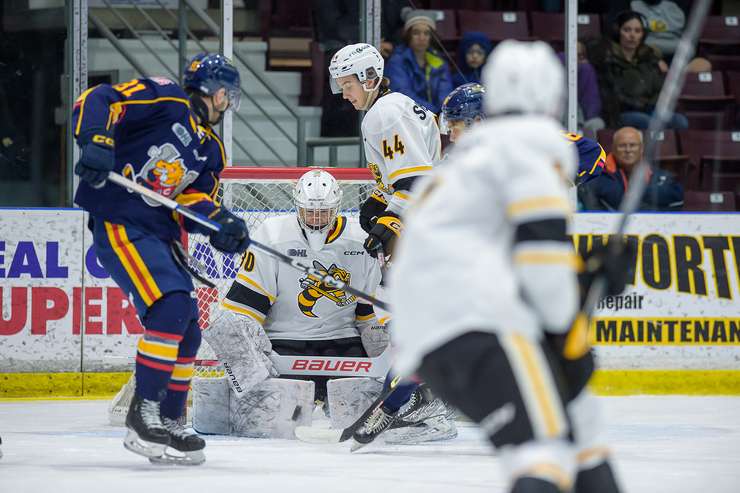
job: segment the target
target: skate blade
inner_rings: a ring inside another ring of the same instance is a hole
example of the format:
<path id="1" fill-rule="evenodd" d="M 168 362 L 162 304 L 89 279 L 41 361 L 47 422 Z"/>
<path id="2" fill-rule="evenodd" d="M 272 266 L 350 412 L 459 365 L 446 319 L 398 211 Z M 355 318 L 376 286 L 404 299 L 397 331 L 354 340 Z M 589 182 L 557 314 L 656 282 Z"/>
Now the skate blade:
<path id="1" fill-rule="evenodd" d="M 166 444 L 162 444 L 158 443 L 141 440 L 136 432 L 129 429 L 124 440 L 124 447 L 128 450 L 139 455 L 150 458 L 154 457 L 158 457 L 164 454 Z"/>
<path id="2" fill-rule="evenodd" d="M 414 426 L 390 430 L 384 434 L 384 443 L 391 445 L 413 445 L 423 443 L 455 439 L 458 433 L 456 425 L 453 421 L 449 421 L 443 418 L 414 425 Z"/>
<path id="3" fill-rule="evenodd" d="M 359 452 L 359 451 L 366 452 L 370 452 L 382 447 L 384 444 L 383 440 L 379 440 L 379 434 L 372 441 L 364 443 L 358 441 L 353 437 L 351 440 L 350 453 Z"/>
<path id="4" fill-rule="evenodd" d="M 203 450 L 184 452 L 177 451 L 171 447 L 166 447 L 163 453 L 159 456 L 149 458 L 150 462 L 154 464 L 161 465 L 194 466 L 203 464 L 206 459 Z"/>
<path id="5" fill-rule="evenodd" d="M 351 441 L 350 452 L 353 453 L 365 447 L 371 443 L 373 442 L 366 443 L 362 443 L 357 441 L 353 438 Z"/>

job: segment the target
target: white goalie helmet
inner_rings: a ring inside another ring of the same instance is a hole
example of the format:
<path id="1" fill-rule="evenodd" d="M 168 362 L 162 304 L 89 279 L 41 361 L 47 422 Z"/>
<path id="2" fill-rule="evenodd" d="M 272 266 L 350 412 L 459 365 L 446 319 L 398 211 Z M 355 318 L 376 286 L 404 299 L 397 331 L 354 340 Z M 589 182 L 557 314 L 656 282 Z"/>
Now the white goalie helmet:
<path id="1" fill-rule="evenodd" d="M 328 172 L 321 170 L 311 170 L 300 177 L 294 189 L 293 196 L 299 223 L 306 234 L 310 247 L 318 252 L 324 245 L 327 233 L 334 223 L 340 206 L 343 193 L 334 177 Z"/>
<path id="2" fill-rule="evenodd" d="M 494 49 L 483 70 L 482 81 L 488 92 L 484 100 L 486 112 L 492 116 L 510 113 L 520 113 L 543 114 L 557 119 L 561 117 L 564 106 L 565 73 L 561 64 L 551 47 L 543 42 L 525 42 L 505 40 Z"/>
<path id="3" fill-rule="evenodd" d="M 359 43 L 346 46 L 338 51 L 332 58 L 329 67 L 331 91 L 335 94 L 343 92 L 336 81 L 337 78 L 355 74 L 357 76 L 365 91 L 370 92 L 376 89 L 378 85 L 372 88 L 368 88 L 365 84 L 365 82 L 377 79 L 382 79 L 384 70 L 384 61 L 378 50 L 372 45 L 365 43 Z"/>

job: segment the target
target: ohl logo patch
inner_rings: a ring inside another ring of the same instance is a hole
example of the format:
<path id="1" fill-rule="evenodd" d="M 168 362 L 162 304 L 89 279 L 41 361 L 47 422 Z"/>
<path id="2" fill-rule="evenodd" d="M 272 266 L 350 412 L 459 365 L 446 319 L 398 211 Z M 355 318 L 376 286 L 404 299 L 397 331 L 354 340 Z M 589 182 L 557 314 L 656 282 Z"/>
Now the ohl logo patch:
<path id="1" fill-rule="evenodd" d="M 348 296 L 345 291 L 328 285 L 321 279 L 310 274 L 300 280 L 300 286 L 303 290 L 297 297 L 299 308 L 304 315 L 311 318 L 317 318 L 317 315 L 313 313 L 314 305 L 322 298 L 326 298 L 332 301 L 339 307 L 346 306 L 356 301 L 356 297 L 352 295 Z M 322 273 L 324 276 L 328 274 L 332 278 L 343 282 L 349 284 L 351 277 L 351 273 L 333 264 L 327 269 L 318 261 L 314 260 L 313 267 Z"/>
<path id="2" fill-rule="evenodd" d="M 128 163 L 123 167 L 123 175 L 167 197 L 172 197 L 176 196 L 197 178 L 199 173 L 192 170 L 188 170 L 174 145 L 165 142 L 162 146 L 151 146 L 147 152 L 149 159 L 137 174 L 132 164 Z M 161 205 L 143 196 L 142 199 L 149 205 L 155 207 Z"/>

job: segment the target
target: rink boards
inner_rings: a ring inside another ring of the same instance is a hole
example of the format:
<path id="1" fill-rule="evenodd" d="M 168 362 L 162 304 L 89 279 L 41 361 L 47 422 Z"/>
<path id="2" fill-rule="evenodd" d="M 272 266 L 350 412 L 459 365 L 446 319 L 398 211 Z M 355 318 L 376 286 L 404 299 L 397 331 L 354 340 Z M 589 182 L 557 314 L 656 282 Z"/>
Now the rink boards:
<path id="1" fill-rule="evenodd" d="M 635 250 L 628 289 L 623 295 L 602 300 L 590 331 L 601 369 L 592 382 L 596 391 L 605 394 L 657 393 L 740 394 L 740 214 L 642 214 L 635 216 L 628 226 L 628 240 Z M 97 261 L 86 226 L 86 217 L 79 209 L 0 209 L 0 397 L 19 397 L 101 395 L 113 392 L 123 383 L 132 367 L 135 342 L 142 329 L 132 306 Z M 608 233 L 613 230 L 618 216 L 611 214 L 577 214 L 574 219 L 573 244 L 581 253 L 608 240 Z M 211 275 L 223 278 L 233 276 L 233 265 L 213 265 Z M 208 256 L 208 245 L 201 250 Z"/>

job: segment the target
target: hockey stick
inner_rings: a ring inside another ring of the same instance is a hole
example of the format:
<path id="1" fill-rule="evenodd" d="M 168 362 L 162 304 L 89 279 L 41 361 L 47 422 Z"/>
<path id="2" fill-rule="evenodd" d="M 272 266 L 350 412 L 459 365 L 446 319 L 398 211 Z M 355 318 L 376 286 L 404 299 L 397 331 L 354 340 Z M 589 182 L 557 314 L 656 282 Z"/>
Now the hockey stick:
<path id="1" fill-rule="evenodd" d="M 354 433 L 375 410 L 382 405 L 387 398 L 394 392 L 396 388 L 404 379 L 396 376 L 391 382 L 388 388 L 384 390 L 357 420 L 344 429 L 334 429 L 318 428 L 307 426 L 297 426 L 294 431 L 296 438 L 304 442 L 320 444 L 338 443 L 346 441 L 352 437 Z"/>
<path id="2" fill-rule="evenodd" d="M 345 291 L 385 310 L 390 311 L 390 307 L 386 303 L 359 290 L 327 274 L 307 265 L 257 241 L 252 240 L 250 245 L 307 274 L 316 277 L 328 286 Z M 183 205 L 135 182 L 113 172 L 109 172 L 107 180 L 150 199 L 213 231 L 220 231 L 221 225 Z"/>
<path id="3" fill-rule="evenodd" d="M 685 79 L 687 65 L 694 53 L 696 44 L 710 5 L 710 0 L 700 0 L 695 3 L 689 18 L 688 25 L 679 42 L 648 127 L 648 135 L 654 135 L 665 127 L 674 110 Z M 605 262 L 618 257 L 624 249 L 623 235 L 630 217 L 637 211 L 647 186 L 646 177 L 657 151 L 657 140 L 652 138 L 647 141 L 643 158 L 633 170 L 629 179 L 630 186 L 627 190 L 620 206 L 621 215 L 616 232 L 608 244 Z M 606 290 L 606 279 L 602 276 L 596 276 L 586 297 L 581 313 L 590 321 L 598 302 L 603 296 Z M 588 340 L 588 324 L 586 322 L 583 337 Z"/>

